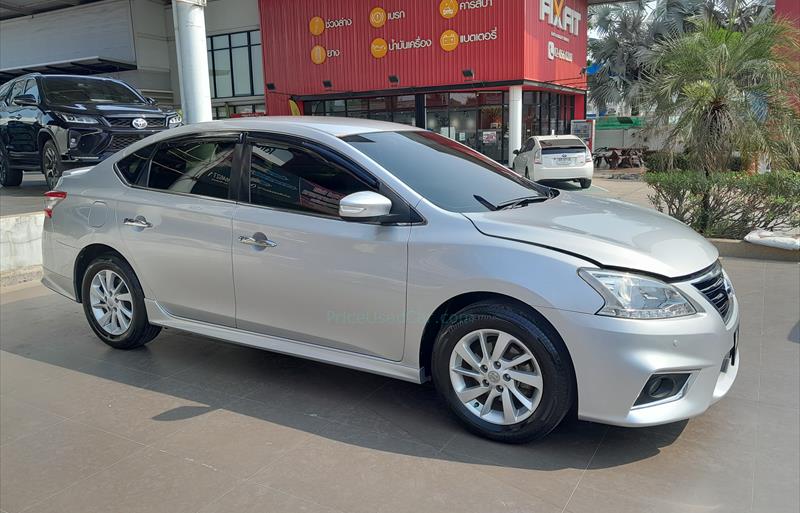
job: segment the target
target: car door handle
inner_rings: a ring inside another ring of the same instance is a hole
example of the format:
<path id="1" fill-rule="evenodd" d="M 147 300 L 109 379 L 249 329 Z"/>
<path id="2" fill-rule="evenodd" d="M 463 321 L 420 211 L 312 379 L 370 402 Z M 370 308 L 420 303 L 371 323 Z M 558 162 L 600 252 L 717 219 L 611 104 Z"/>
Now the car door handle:
<path id="1" fill-rule="evenodd" d="M 141 216 L 137 216 L 136 218 L 126 218 L 123 220 L 123 224 L 134 227 L 139 228 L 151 228 L 153 227 L 152 223 L 148 222 L 145 218 Z"/>
<path id="2" fill-rule="evenodd" d="M 266 238 L 257 238 L 253 236 L 245 236 L 243 235 L 239 237 L 239 242 L 243 244 L 249 245 L 262 248 L 267 248 L 276 247 L 277 243 L 273 241 Z"/>
<path id="3" fill-rule="evenodd" d="M 10 119 L 18 120 L 22 118 L 22 116 L 20 115 L 13 115 L 8 117 L 10 117 Z"/>

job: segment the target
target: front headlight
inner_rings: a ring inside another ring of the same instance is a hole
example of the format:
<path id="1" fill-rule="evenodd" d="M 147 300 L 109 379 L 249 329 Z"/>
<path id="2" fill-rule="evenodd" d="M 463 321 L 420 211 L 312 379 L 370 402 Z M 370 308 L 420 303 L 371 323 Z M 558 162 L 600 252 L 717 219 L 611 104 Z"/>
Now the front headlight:
<path id="1" fill-rule="evenodd" d="M 167 127 L 170 128 L 181 126 L 182 122 L 182 118 L 180 115 L 176 114 L 169 117 L 168 116 L 167 123 Z"/>
<path id="2" fill-rule="evenodd" d="M 97 124 L 98 120 L 96 118 L 89 116 L 58 112 L 57 115 L 65 121 L 69 123 L 80 124 Z"/>
<path id="3" fill-rule="evenodd" d="M 696 313 L 695 308 L 674 286 L 653 278 L 624 272 L 585 268 L 579 270 L 579 275 L 604 298 L 605 304 L 596 314 L 601 315 L 634 319 L 663 319 L 690 315 Z"/>

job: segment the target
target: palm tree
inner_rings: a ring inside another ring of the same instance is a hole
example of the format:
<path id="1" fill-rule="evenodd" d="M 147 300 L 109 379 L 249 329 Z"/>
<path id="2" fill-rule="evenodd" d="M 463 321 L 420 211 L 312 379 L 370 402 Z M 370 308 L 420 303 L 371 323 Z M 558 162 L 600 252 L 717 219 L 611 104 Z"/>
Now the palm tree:
<path id="1" fill-rule="evenodd" d="M 637 56 L 640 50 L 647 48 L 651 41 L 650 27 L 652 20 L 643 3 L 628 4 L 598 5 L 590 8 L 590 27 L 601 37 L 589 37 L 588 48 L 591 60 L 599 65 L 597 72 L 588 76 L 589 98 L 602 113 L 610 105 L 630 106 L 635 113 L 637 109 L 633 103 L 639 95 L 638 83 L 641 76 L 641 66 Z"/>
<path id="2" fill-rule="evenodd" d="M 638 55 L 644 67 L 643 98 L 653 109 L 651 123 L 655 126 L 669 126 L 668 144 L 681 141 L 705 173 L 725 170 L 734 152 L 740 152 L 745 162 L 767 155 L 776 165 L 796 163 L 800 152 L 800 120 L 789 93 L 796 89 L 800 76 L 796 63 L 800 55 L 800 40 L 797 29 L 782 21 L 757 22 L 743 32 L 721 27 L 714 21 L 696 20 L 696 32 L 666 37 Z"/>
<path id="3" fill-rule="evenodd" d="M 588 78 L 590 100 L 602 111 L 612 104 L 630 107 L 633 114 L 637 114 L 643 63 L 638 55 L 653 46 L 656 42 L 696 30 L 698 20 L 703 20 L 739 31 L 745 30 L 755 23 L 769 19 L 774 11 L 774 0 L 637 0 L 631 3 L 594 5 L 590 7 L 589 20 L 592 33 L 597 35 L 589 38 L 588 48 L 591 61 L 599 65 L 597 71 Z"/>

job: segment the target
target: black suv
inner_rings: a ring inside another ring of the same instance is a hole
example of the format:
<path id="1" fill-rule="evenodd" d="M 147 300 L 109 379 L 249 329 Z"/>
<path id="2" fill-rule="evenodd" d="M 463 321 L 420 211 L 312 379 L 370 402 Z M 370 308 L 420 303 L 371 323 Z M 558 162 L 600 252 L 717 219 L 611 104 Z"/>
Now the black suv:
<path id="1" fill-rule="evenodd" d="M 41 169 L 50 188 L 54 188 L 63 170 L 68 167 L 94 164 L 145 136 L 182 124 L 181 116 L 173 111 L 165 111 L 156 106 L 154 101 L 139 94 L 135 89 L 123 82 L 107 78 L 80 76 L 31 74 L 19 77 L 0 86 L 0 183 L 4 186 L 16 186 L 21 183 L 23 170 Z"/>

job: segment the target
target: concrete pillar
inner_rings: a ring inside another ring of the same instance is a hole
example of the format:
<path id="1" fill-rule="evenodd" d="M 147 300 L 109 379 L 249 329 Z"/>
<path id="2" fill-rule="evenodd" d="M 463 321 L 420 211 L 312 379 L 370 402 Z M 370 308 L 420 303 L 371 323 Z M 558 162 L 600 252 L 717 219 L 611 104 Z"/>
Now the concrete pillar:
<path id="1" fill-rule="evenodd" d="M 193 123 L 212 120 L 211 100 L 208 67 L 204 11 L 206 0 L 172 0 L 173 17 L 183 118 L 185 123 Z"/>
<path id="2" fill-rule="evenodd" d="M 515 157 L 514 150 L 519 150 L 522 146 L 522 137 L 523 129 L 522 125 L 523 117 L 522 113 L 523 101 L 522 86 L 511 86 L 509 89 L 509 128 L 508 153 L 508 165 L 511 166 Z"/>

